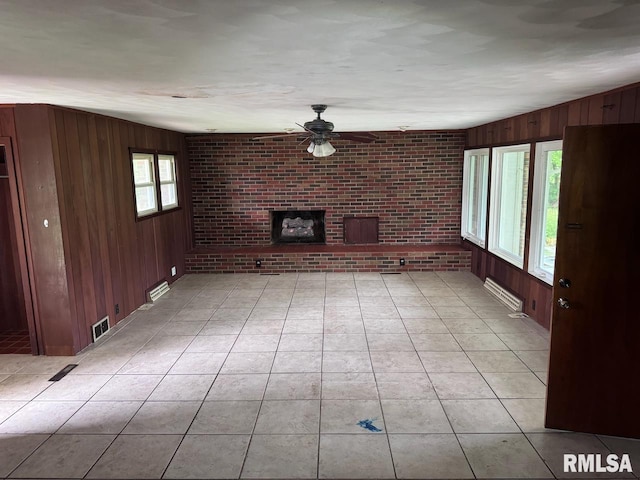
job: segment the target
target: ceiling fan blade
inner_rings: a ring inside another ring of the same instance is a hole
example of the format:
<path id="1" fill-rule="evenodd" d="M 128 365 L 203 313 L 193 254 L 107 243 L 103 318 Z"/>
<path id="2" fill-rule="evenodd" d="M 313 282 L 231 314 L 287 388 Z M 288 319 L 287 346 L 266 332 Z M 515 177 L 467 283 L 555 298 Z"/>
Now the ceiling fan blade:
<path id="1" fill-rule="evenodd" d="M 316 134 L 317 133 L 309 129 L 303 125 L 300 124 L 296 122 L 296 125 L 300 126 L 302 128 L 306 131 L 315 136 Z"/>
<path id="2" fill-rule="evenodd" d="M 252 140 L 258 140 L 275 138 L 279 138 L 291 136 L 295 136 L 294 134 L 297 132 L 290 132 L 292 133 L 273 135 L 263 136 L 253 137 Z"/>
<path id="3" fill-rule="evenodd" d="M 352 133 L 340 133 L 339 136 L 340 139 L 355 141 L 355 142 L 368 143 L 373 142 L 379 138 L 375 135 L 368 132 L 354 132 Z"/>

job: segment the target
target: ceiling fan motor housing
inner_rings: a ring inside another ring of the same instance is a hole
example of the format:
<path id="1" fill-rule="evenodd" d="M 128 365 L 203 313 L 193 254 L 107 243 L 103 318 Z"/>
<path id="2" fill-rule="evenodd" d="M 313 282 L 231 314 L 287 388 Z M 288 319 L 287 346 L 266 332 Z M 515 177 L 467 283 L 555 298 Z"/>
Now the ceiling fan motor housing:
<path id="1" fill-rule="evenodd" d="M 312 105 L 312 109 L 317 113 L 317 118 L 312 121 L 305 122 L 304 126 L 308 131 L 312 131 L 319 139 L 332 132 L 334 128 L 334 123 L 326 121 L 320 118 L 320 114 L 326 110 L 327 106 L 322 104 L 316 104 Z"/>

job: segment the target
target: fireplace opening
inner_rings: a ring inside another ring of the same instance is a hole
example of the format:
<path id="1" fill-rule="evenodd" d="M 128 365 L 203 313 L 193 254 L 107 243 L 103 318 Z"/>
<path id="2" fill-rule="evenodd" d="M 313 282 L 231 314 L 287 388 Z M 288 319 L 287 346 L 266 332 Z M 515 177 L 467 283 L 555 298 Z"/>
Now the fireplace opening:
<path id="1" fill-rule="evenodd" d="M 271 211 L 271 239 L 273 244 L 300 243 L 306 243 L 325 244 L 325 210 L 288 210 L 286 211 Z"/>

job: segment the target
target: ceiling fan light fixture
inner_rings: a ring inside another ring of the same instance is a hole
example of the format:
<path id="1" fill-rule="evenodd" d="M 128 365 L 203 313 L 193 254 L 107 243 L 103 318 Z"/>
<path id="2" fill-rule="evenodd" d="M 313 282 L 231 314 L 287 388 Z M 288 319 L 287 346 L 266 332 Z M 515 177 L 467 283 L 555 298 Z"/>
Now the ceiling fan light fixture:
<path id="1" fill-rule="evenodd" d="M 314 142 L 312 140 L 307 149 L 307 152 L 312 153 L 314 153 L 315 147 L 316 146 Z"/>
<path id="2" fill-rule="evenodd" d="M 337 150 L 333 146 L 328 140 L 316 145 L 313 151 L 313 156 L 318 157 L 327 157 L 333 154 Z"/>

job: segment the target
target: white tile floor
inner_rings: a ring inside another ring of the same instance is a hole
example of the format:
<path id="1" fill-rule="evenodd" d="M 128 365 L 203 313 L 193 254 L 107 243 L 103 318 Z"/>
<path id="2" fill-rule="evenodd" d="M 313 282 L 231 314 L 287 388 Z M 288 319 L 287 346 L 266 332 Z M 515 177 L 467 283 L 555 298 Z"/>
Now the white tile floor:
<path id="1" fill-rule="evenodd" d="M 9 355 L 0 357 L 0 477 L 25 478 L 540 478 L 562 477 L 562 453 L 629 453 L 640 473 L 640 442 L 546 430 L 543 423 L 548 333 L 530 320 L 515 319 L 483 289 L 480 280 L 469 273 L 415 273 L 398 275 L 317 273 L 272 275 L 187 275 L 150 309 L 137 311 L 100 342 L 77 357 L 38 357 Z M 70 362 L 80 365 L 59 383 L 48 382 L 51 375 Z"/>

